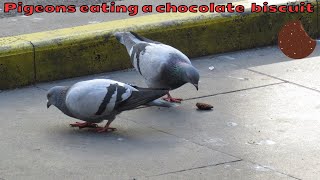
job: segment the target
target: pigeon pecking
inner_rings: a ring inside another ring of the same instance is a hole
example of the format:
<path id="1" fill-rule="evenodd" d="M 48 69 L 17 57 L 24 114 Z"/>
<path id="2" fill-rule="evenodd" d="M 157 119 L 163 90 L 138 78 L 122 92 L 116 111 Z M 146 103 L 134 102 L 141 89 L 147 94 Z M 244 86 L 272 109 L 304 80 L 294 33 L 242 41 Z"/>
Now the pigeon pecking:
<path id="1" fill-rule="evenodd" d="M 168 45 L 139 36 L 132 32 L 116 32 L 115 36 L 119 42 L 123 44 L 126 48 L 130 56 L 131 61 L 136 70 L 143 76 L 149 88 L 163 88 L 172 90 L 178 88 L 183 85 L 187 83 L 193 84 L 198 91 L 199 74 L 196 68 L 192 66 L 191 62 L 188 57 L 178 50 Z M 168 97 L 164 99 L 170 102 L 181 102 L 183 99 L 175 98 L 171 97 L 170 92 L 167 93 Z"/>
<path id="2" fill-rule="evenodd" d="M 69 124 L 73 127 L 85 128 L 86 127 L 95 127 L 98 132 L 104 132 L 110 130 L 115 130 L 115 128 L 110 127 L 111 122 L 115 119 L 116 115 L 123 111 L 130 110 L 142 105 L 151 105 L 169 107 L 171 103 L 166 102 L 164 103 L 157 99 L 168 93 L 168 90 L 160 89 L 140 88 L 136 86 L 132 86 L 116 81 L 108 79 L 93 79 L 95 80 L 82 81 L 70 86 L 56 86 L 50 89 L 47 94 L 47 108 L 49 108 L 52 104 L 65 114 L 71 117 L 85 121 L 84 123 L 77 122 L 73 124 Z M 98 127 L 97 124 L 105 120 L 109 120 L 104 127 Z"/>

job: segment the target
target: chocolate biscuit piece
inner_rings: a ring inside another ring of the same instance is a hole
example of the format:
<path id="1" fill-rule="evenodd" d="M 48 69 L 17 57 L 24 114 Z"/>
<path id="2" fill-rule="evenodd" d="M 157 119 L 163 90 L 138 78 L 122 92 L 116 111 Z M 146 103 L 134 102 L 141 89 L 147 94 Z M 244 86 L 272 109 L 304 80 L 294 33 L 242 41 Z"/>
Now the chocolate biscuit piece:
<path id="1" fill-rule="evenodd" d="M 304 29 L 302 24 L 301 21 L 297 20 L 293 20 L 285 24 L 280 31 L 278 35 L 278 45 L 281 51 L 287 56 L 294 59 L 299 59 L 304 58 L 310 55 L 314 50 L 316 46 L 316 41 L 309 36 Z"/>
<path id="2" fill-rule="evenodd" d="M 196 107 L 197 106 L 199 110 L 210 110 L 214 107 L 212 105 L 204 103 L 198 103 L 200 102 L 196 103 Z"/>

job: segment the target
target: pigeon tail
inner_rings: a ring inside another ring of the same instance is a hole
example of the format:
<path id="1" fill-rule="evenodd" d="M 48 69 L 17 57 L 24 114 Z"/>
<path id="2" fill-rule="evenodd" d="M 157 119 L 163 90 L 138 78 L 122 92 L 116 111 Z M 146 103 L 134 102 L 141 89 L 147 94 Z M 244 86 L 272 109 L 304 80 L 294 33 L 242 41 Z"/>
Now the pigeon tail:
<path id="1" fill-rule="evenodd" d="M 117 32 L 114 34 L 117 40 L 126 47 L 127 51 L 129 52 L 132 47 L 137 44 L 143 42 L 143 41 L 138 38 L 131 33 L 129 32 Z"/>
<path id="2" fill-rule="evenodd" d="M 117 32 L 115 33 L 114 34 L 114 35 L 118 41 L 122 44 L 124 44 L 123 36 L 125 35 L 125 32 Z"/>
<path id="3" fill-rule="evenodd" d="M 143 41 L 149 43 L 162 44 L 160 42 L 154 41 L 149 39 L 142 36 L 140 36 L 137 34 L 131 31 L 130 30 L 130 34 L 136 38 L 137 39 L 141 41 Z"/>
<path id="4" fill-rule="evenodd" d="M 168 90 L 160 89 L 139 88 L 138 88 L 139 91 L 132 91 L 130 98 L 129 98 L 125 101 L 119 104 L 118 106 L 119 107 L 115 109 L 119 112 L 127 110 L 130 110 L 142 105 L 145 105 L 163 96 L 168 93 Z"/>
<path id="5" fill-rule="evenodd" d="M 164 107 L 171 108 L 169 107 L 174 107 L 179 106 L 175 103 L 172 103 L 161 99 L 157 99 L 151 102 L 146 104 L 147 106 L 151 106 Z"/>

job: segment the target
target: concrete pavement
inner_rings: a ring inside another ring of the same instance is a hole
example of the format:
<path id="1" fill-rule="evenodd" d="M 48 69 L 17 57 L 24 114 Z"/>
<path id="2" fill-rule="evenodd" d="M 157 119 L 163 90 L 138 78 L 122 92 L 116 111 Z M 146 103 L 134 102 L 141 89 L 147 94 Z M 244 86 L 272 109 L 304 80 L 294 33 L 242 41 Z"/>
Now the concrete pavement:
<path id="1" fill-rule="evenodd" d="M 46 90 L 55 85 L 70 85 L 81 80 L 96 78 L 110 78 L 133 84 L 144 85 L 142 78 L 133 70 L 122 71 L 41 84 L 34 86 L 0 93 L 0 179 L 121 179 L 272 179 L 316 179 L 320 176 L 319 153 L 320 147 L 319 142 L 320 88 L 318 79 L 320 66 L 319 47 L 311 56 L 302 60 L 290 60 L 279 51 L 277 47 L 269 47 L 216 55 L 194 59 L 193 63 L 200 71 L 201 79 L 198 93 L 191 84 L 174 91 L 173 96 L 187 98 L 182 104 L 175 108 L 144 108 L 123 113 L 112 123 L 119 131 L 105 134 L 100 134 L 87 130 L 79 130 L 68 126 L 74 119 L 67 117 L 54 108 L 46 110 Z M 195 102 L 205 102 L 214 105 L 213 111 L 196 111 Z M 209 70 L 209 66 L 214 66 L 214 70 Z"/>

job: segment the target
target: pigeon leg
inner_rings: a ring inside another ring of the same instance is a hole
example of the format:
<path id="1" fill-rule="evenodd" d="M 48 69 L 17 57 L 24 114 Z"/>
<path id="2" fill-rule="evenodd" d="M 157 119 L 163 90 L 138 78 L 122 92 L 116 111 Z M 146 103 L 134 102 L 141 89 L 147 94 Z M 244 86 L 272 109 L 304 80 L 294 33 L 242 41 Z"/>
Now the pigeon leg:
<path id="1" fill-rule="evenodd" d="M 167 95 L 168 96 L 162 99 L 169 102 L 180 103 L 182 103 L 180 102 L 184 99 L 178 98 L 173 98 L 168 91 Z"/>
<path id="2" fill-rule="evenodd" d="M 105 126 L 106 127 L 100 127 L 95 130 L 100 133 L 104 132 L 108 132 L 108 130 L 114 131 L 117 129 L 115 128 L 109 127 L 112 121 L 113 120 L 109 120 Z"/>
<path id="3" fill-rule="evenodd" d="M 98 125 L 94 123 L 86 122 L 80 123 L 82 122 L 78 122 L 70 124 L 71 127 L 79 127 L 79 129 L 86 128 L 86 127 L 91 128 L 97 128 L 98 126 Z"/>

